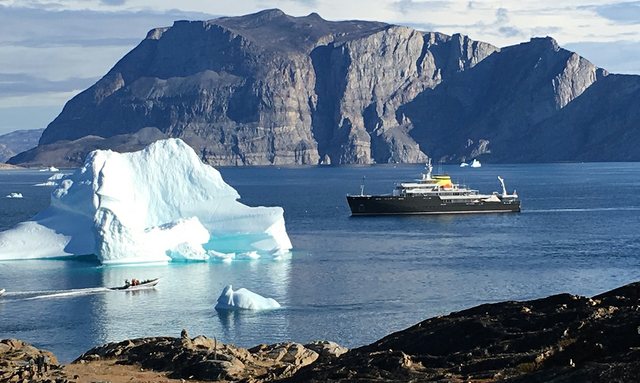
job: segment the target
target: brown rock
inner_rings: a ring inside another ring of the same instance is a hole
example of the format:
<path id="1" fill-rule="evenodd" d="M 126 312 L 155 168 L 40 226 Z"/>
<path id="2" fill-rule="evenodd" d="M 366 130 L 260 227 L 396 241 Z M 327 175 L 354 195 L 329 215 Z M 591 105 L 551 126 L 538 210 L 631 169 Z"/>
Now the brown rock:
<path id="1" fill-rule="evenodd" d="M 331 341 L 325 341 L 319 340 L 304 345 L 305 348 L 309 349 L 318 353 L 321 358 L 338 357 L 349 351 L 347 348 L 343 347 L 336 343 Z"/>
<path id="2" fill-rule="evenodd" d="M 301 368 L 314 362 L 318 357 L 318 353 L 298 343 L 283 343 L 257 346 L 249 350 L 220 342 L 204 336 L 198 336 L 190 340 L 184 330 L 180 338 L 171 338 L 165 337 L 137 339 L 104 345 L 93 349 L 80 356 L 74 363 L 79 364 L 86 361 L 115 360 L 123 364 L 135 364 L 147 369 L 166 372 L 170 378 L 179 379 L 219 380 L 239 381 L 243 380 L 268 381 L 290 377 Z M 326 343 L 327 349 L 341 350 L 339 346 L 332 343 Z"/>
<path id="3" fill-rule="evenodd" d="M 47 383 L 57 381 L 62 382 L 66 382 L 66 376 L 59 365 L 56 357 L 51 353 L 44 350 L 40 350 L 33 346 L 20 340 L 14 339 L 5 339 L 0 341 L 0 382 L 19 382 L 21 381 L 39 383 Z"/>

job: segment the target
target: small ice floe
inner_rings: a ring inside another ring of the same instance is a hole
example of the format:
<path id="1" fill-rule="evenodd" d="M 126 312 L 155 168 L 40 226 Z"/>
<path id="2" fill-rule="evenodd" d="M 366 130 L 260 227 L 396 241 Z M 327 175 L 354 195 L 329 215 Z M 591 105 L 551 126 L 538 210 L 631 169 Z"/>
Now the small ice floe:
<path id="1" fill-rule="evenodd" d="M 249 252 L 245 252 L 237 254 L 237 259 L 250 259 L 248 260 L 257 259 L 261 258 L 257 251 L 247 251 Z"/>
<path id="2" fill-rule="evenodd" d="M 280 250 L 272 254 L 273 260 L 278 261 L 288 260 L 292 258 L 292 252 L 287 250 L 287 251 Z"/>
<path id="3" fill-rule="evenodd" d="M 15 199 L 23 198 L 23 195 L 21 193 L 17 192 L 13 192 L 5 196 L 5 198 L 17 198 Z"/>
<path id="4" fill-rule="evenodd" d="M 460 165 L 460 167 L 468 167 L 469 165 L 468 163 L 464 162 L 463 161 Z"/>
<path id="5" fill-rule="evenodd" d="M 41 169 L 38 171 L 42 171 L 45 172 L 43 171 L 54 172 L 59 172 L 59 169 L 53 166 L 49 166 L 51 167 Z"/>
<path id="6" fill-rule="evenodd" d="M 272 298 L 266 298 L 247 289 L 241 288 L 236 291 L 233 290 L 232 285 L 226 285 L 217 301 L 215 308 L 217 310 L 268 310 L 280 308 L 280 304 Z"/>
<path id="7" fill-rule="evenodd" d="M 58 186 L 63 178 L 65 177 L 65 173 L 57 173 L 48 178 L 46 182 L 42 183 L 35 184 L 34 186 Z"/>
<path id="8" fill-rule="evenodd" d="M 236 255 L 235 253 L 224 253 L 213 250 L 207 250 L 206 253 L 210 260 L 214 261 L 231 262 L 235 259 Z"/>
<path id="9" fill-rule="evenodd" d="M 476 159 L 474 159 L 470 166 L 474 168 L 478 168 L 481 167 L 481 162 Z"/>

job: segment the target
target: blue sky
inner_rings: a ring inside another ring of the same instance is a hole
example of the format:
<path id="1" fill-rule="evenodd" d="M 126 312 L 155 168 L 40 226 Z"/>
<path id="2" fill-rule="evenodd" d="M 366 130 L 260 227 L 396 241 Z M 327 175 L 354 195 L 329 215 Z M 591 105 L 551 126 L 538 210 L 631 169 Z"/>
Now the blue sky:
<path id="1" fill-rule="evenodd" d="M 516 0 L 503 1 L 479 0 L 466 1 L 450 0 L 237 0 L 181 0 L 0 0 L 0 134 L 14 130 L 43 128 L 60 113 L 65 102 L 97 81 L 123 56 L 138 44 L 152 28 L 171 25 L 175 19 L 206 19 L 251 13 L 267 8 L 279 8 L 291 15 L 298 16 L 316 12 L 328 20 L 358 19 L 382 21 L 410 26 L 424 31 L 437 31 L 449 34 L 460 33 L 501 47 L 525 41 L 534 36 L 553 36 L 563 47 L 577 52 L 610 72 L 640 74 L 640 1 Z"/>

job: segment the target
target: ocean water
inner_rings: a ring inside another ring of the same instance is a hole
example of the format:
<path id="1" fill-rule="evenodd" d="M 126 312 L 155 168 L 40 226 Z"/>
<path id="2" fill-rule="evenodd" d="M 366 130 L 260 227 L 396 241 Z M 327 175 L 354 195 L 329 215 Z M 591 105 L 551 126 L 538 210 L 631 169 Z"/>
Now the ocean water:
<path id="1" fill-rule="evenodd" d="M 351 217 L 344 194 L 359 193 L 361 180 L 365 177 L 365 193 L 391 192 L 394 182 L 417 178 L 423 167 L 418 165 L 290 168 L 281 167 L 221 168 L 224 179 L 238 190 L 245 205 L 284 206 L 287 228 L 295 250 L 288 260 L 246 260 L 230 263 L 183 263 L 164 266 L 103 267 L 89 260 L 40 260 L 0 262 L 0 288 L 7 288 L 8 294 L 0 299 L 0 338 L 17 337 L 54 352 L 65 363 L 96 345 L 130 338 L 165 335 L 178 336 L 184 327 L 193 336 L 201 334 L 245 347 L 288 340 L 303 342 L 319 339 L 333 340 L 348 347 L 364 345 L 430 317 L 489 302 L 530 299 L 565 292 L 589 296 L 640 279 L 640 163 L 573 164 L 485 165 L 478 169 L 445 166 L 441 168 L 456 180 L 485 192 L 499 190 L 498 175 L 505 178 L 509 192 L 515 187 L 522 200 L 522 214 L 383 217 Z M 51 188 L 31 186 L 46 179 L 51 173 L 32 171 L 4 171 L 0 173 L 0 230 L 5 230 L 48 206 Z M 226 284 L 246 288 L 282 303 L 283 308 L 276 311 L 222 315 L 213 310 L 218 296 Z M 145 279 L 159 276 L 162 280 L 155 290 L 132 292 L 105 291 L 104 286 L 119 286 L 127 278 Z M 11 192 L 22 192 L 24 199 L 2 198 Z"/>

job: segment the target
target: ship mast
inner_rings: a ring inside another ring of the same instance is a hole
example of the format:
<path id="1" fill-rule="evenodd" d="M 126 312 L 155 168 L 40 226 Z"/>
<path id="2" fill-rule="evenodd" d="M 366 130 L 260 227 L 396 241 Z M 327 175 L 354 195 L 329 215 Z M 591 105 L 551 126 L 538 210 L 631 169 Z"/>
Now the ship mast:
<path id="1" fill-rule="evenodd" d="M 504 180 L 502 177 L 498 176 L 498 180 L 500 181 L 502 188 L 502 196 L 505 197 L 508 195 L 506 189 L 505 185 Z"/>
<path id="2" fill-rule="evenodd" d="M 427 170 L 427 171 L 426 175 L 423 175 L 423 179 L 426 180 L 430 180 L 433 178 L 431 177 L 433 166 L 432 168 L 431 158 L 428 158 L 428 159 L 425 166 Z"/>

